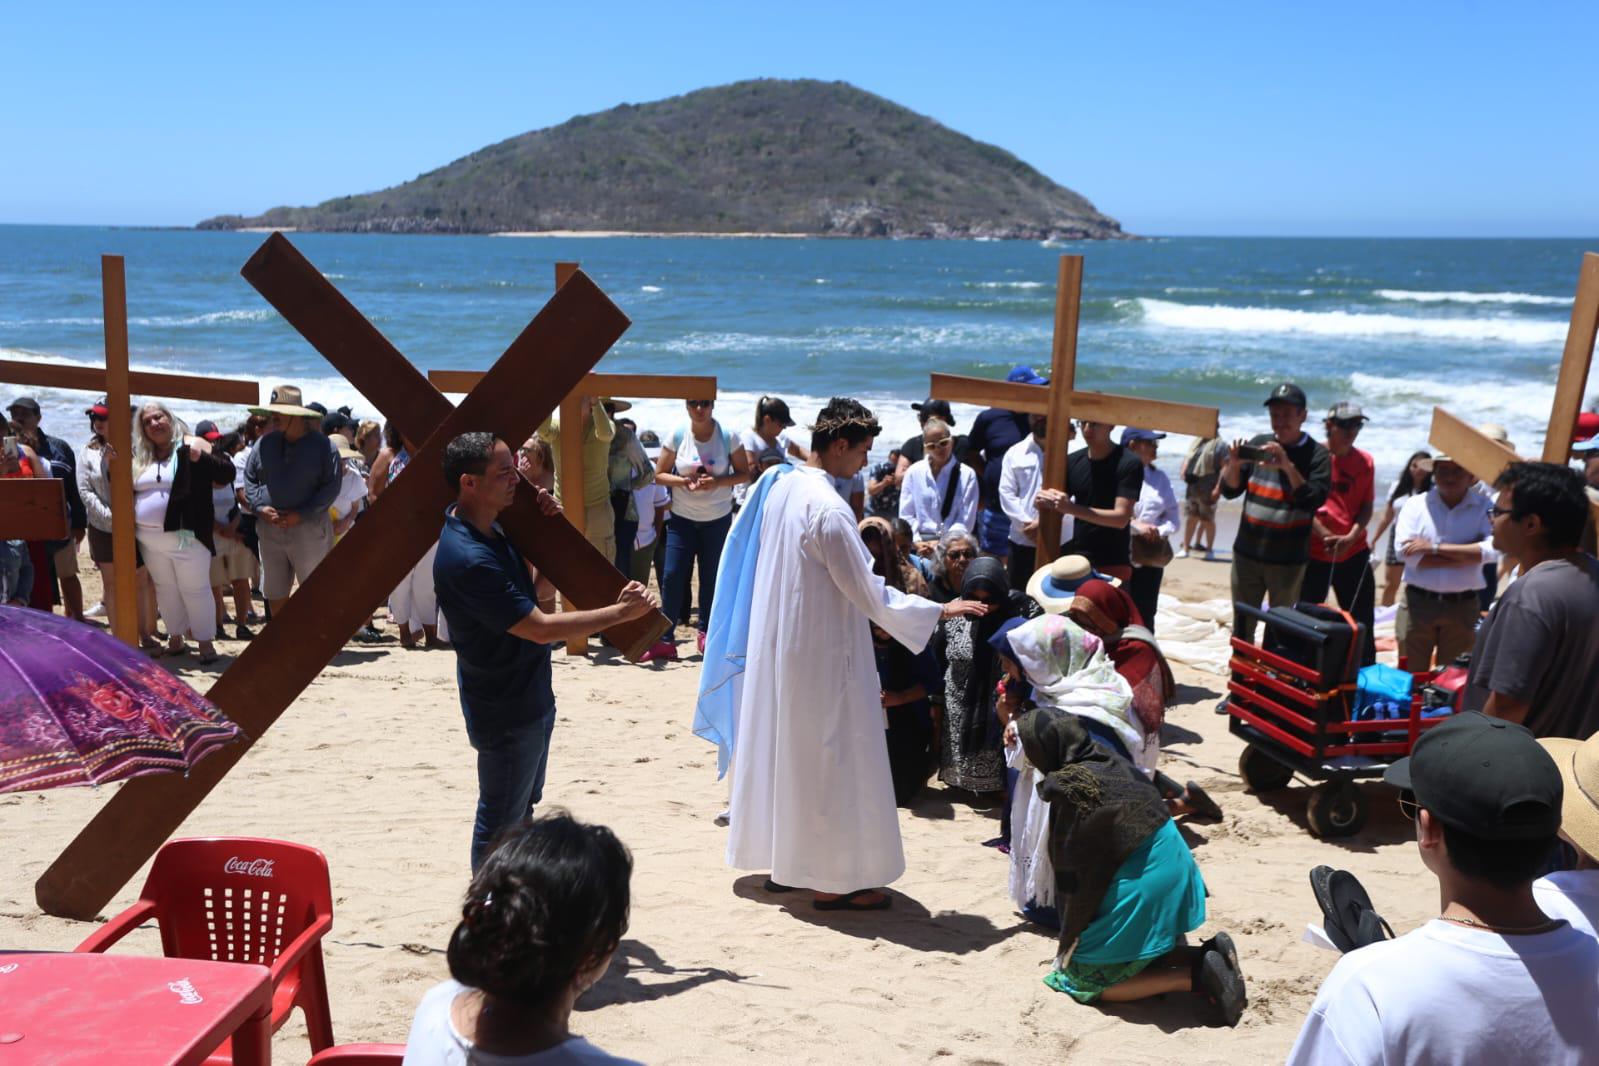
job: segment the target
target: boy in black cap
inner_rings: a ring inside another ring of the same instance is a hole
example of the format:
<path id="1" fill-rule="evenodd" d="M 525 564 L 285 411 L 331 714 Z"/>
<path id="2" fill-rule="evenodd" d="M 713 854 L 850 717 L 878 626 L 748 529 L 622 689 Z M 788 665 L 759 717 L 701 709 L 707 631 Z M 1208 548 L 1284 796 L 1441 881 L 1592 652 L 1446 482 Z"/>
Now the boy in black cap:
<path id="1" fill-rule="evenodd" d="M 1555 762 L 1526 729 L 1467 711 L 1431 729 L 1417 742 L 1412 756 L 1393 764 L 1384 777 L 1402 790 L 1400 805 L 1414 819 L 1421 860 L 1440 882 L 1440 915 L 1407 935 L 1347 952 L 1323 983 L 1288 1063 L 1592 1063 L 1599 1049 L 1599 941 L 1540 910 L 1532 890 L 1532 882 L 1550 861 L 1561 819 L 1563 782 Z"/>
<path id="2" fill-rule="evenodd" d="M 1273 606 L 1291 606 L 1298 600 L 1308 562 L 1313 517 L 1328 496 L 1331 484 L 1331 462 L 1328 450 L 1303 431 L 1307 401 L 1304 391 L 1293 383 L 1281 383 L 1266 400 L 1273 432 L 1235 441 L 1220 474 L 1222 495 L 1230 499 L 1246 496 L 1235 540 L 1231 579 L 1233 601 L 1258 607 L 1267 596 Z M 1254 620 L 1235 614 L 1233 633 L 1246 641 L 1254 639 Z M 1240 448 L 1264 458 L 1247 461 Z"/>

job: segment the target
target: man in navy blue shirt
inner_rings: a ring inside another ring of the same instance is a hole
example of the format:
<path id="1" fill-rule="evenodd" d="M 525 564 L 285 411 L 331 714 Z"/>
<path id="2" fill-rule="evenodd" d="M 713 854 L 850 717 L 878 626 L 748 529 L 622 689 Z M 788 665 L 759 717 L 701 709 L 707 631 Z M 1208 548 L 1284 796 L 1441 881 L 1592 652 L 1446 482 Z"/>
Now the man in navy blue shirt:
<path id="1" fill-rule="evenodd" d="M 445 615 L 457 660 L 460 697 L 469 739 L 478 756 L 479 795 L 471 849 L 472 870 L 477 871 L 501 831 L 528 816 L 541 797 L 555 707 L 548 645 L 597 632 L 650 612 L 656 605 L 642 584 L 630 581 L 612 605 L 594 610 L 546 614 L 537 609 L 533 574 L 494 520 L 513 501 L 520 478 L 509 446 L 487 433 L 467 433 L 454 438 L 446 448 L 443 473 L 458 495 L 456 504 L 447 510 L 433 569 L 438 605 Z M 560 509 L 548 492 L 537 488 L 541 510 L 552 515 Z"/>

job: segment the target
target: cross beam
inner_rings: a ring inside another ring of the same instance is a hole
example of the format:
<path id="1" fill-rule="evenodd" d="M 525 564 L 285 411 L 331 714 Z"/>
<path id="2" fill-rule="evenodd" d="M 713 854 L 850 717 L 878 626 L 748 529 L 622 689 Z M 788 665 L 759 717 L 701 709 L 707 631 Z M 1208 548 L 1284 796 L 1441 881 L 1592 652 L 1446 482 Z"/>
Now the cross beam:
<path id="1" fill-rule="evenodd" d="M 123 442 L 132 440 L 131 394 L 246 406 L 259 402 L 259 386 L 256 382 L 129 370 L 124 257 L 107 255 L 102 257 L 102 288 L 106 362 L 105 369 L 0 360 L 0 381 L 25 386 L 68 389 L 105 394 L 108 408 L 108 432 L 110 440 Z M 110 470 L 113 552 L 113 581 L 115 608 L 111 621 L 113 634 L 131 646 L 137 646 L 137 603 L 135 567 L 127 565 L 136 555 L 130 449 L 116 448 Z"/>
<path id="2" fill-rule="evenodd" d="M 1048 388 L 933 372 L 929 393 L 932 398 L 1041 415 L 1048 419 L 1043 486 L 1065 491 L 1070 417 L 1112 424 L 1130 425 L 1201 437 L 1218 436 L 1218 412 L 1216 408 L 1075 390 L 1076 344 L 1080 314 L 1083 257 L 1063 254 L 1059 262 L 1050 382 Z M 1061 515 L 1055 512 L 1041 512 L 1036 547 L 1039 564 L 1053 560 L 1059 552 Z"/>
<path id="3" fill-rule="evenodd" d="M 1441 407 L 1434 407 L 1428 442 L 1438 449 L 1440 454 L 1447 455 L 1479 480 L 1491 486 L 1509 464 L 1524 461 L 1519 454 L 1504 444 L 1486 435 Z M 1593 521 L 1599 524 L 1599 502 L 1590 501 L 1590 513 Z M 1550 454 L 1546 441 L 1545 456 Z M 1564 460 L 1546 460 L 1555 461 L 1563 464 Z"/>
<path id="4" fill-rule="evenodd" d="M 462 431 L 490 430 L 503 439 L 523 439 L 620 336 L 629 322 L 591 281 L 578 274 L 542 309 L 475 390 L 453 409 L 281 234 L 273 234 L 247 263 L 243 274 L 412 440 L 424 442 L 406 471 L 376 501 L 370 521 L 358 522 L 207 694 L 242 729 L 246 739 L 217 751 L 185 775 L 151 775 L 133 779 L 122 786 L 36 883 L 36 900 L 50 914 L 87 920 L 99 912 L 296 699 L 358 626 L 436 540 L 445 508 L 455 496 L 440 473 L 445 445 Z M 616 571 L 562 522 L 542 519 L 530 491 L 522 491 L 500 521 L 518 548 L 589 604 L 620 589 Z M 647 616 L 615 631 L 618 644 L 642 651 L 661 631 Z"/>

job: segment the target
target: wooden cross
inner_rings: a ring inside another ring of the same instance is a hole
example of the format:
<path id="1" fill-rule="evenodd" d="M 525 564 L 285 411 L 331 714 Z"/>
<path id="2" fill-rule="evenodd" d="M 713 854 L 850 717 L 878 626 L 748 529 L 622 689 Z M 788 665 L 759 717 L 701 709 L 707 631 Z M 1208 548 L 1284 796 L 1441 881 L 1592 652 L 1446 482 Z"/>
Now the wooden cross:
<path id="1" fill-rule="evenodd" d="M 545 306 L 459 407 L 452 407 L 281 234 L 272 234 L 241 272 L 286 319 L 411 440 L 424 442 L 403 474 L 376 500 L 369 517 L 351 529 L 206 695 L 245 732 L 245 738 L 214 753 L 185 775 L 145 775 L 123 784 L 36 883 L 36 901 L 48 914 L 85 919 L 94 917 L 274 723 L 437 539 L 445 508 L 457 495 L 441 475 L 444 448 L 457 434 L 489 430 L 502 440 L 522 441 L 625 331 L 629 320 L 580 272 Z M 566 522 L 540 514 L 531 489 L 524 486 L 499 523 L 522 553 L 585 608 L 613 602 L 624 581 Z M 658 612 L 608 630 L 612 642 L 635 658 L 664 632 L 668 622 Z"/>
<path id="2" fill-rule="evenodd" d="M 133 427 L 130 412 L 131 394 L 245 406 L 259 403 L 259 385 L 253 381 L 129 371 L 124 257 L 107 255 L 101 258 L 106 365 L 104 369 L 0 360 L 0 382 L 29 386 L 79 390 L 105 395 L 108 409 L 108 438 L 117 443 L 110 476 L 114 570 L 115 610 L 111 620 L 113 634 L 131 646 L 137 646 L 137 602 L 135 566 L 130 565 L 136 550 L 130 445 Z M 20 490 L 0 490 L 13 495 Z"/>
<path id="3" fill-rule="evenodd" d="M 582 492 L 583 478 L 582 440 L 585 426 L 581 413 L 582 400 L 603 397 L 669 399 L 716 399 L 717 379 L 713 376 L 694 376 L 639 374 L 607 374 L 591 372 L 561 400 L 559 411 L 560 475 L 565 516 L 580 535 L 586 533 L 586 508 Z M 465 393 L 476 387 L 484 374 L 476 371 L 433 370 L 428 373 L 429 382 L 444 393 Z M 556 262 L 555 269 L 557 291 L 578 268 L 577 262 Z M 568 641 L 565 652 L 569 655 L 585 655 L 588 647 L 586 638 L 578 637 Z M 574 610 L 574 604 L 563 595 L 563 609 Z"/>
<path id="4" fill-rule="evenodd" d="M 1566 465 L 1570 460 L 1573 438 L 1599 334 L 1599 252 L 1584 255 L 1541 457 L 1544 462 Z M 1430 443 L 1490 487 L 1509 463 L 1522 461 L 1521 455 L 1438 406 L 1434 410 L 1429 437 Z M 1599 503 L 1590 503 L 1593 520 L 1599 523 Z"/>
<path id="5" fill-rule="evenodd" d="M 1046 416 L 1048 420 L 1042 487 L 1065 491 L 1070 420 L 1072 416 L 1113 425 L 1135 426 L 1205 438 L 1217 437 L 1219 413 L 1216 408 L 1075 390 L 1076 349 L 1084 258 L 1079 255 L 1061 255 L 1059 264 L 1050 381 L 1048 388 L 974 377 L 935 373 L 931 375 L 931 398 Z M 1059 552 L 1061 515 L 1056 512 L 1040 513 L 1036 555 L 1040 565 L 1053 560 Z"/>

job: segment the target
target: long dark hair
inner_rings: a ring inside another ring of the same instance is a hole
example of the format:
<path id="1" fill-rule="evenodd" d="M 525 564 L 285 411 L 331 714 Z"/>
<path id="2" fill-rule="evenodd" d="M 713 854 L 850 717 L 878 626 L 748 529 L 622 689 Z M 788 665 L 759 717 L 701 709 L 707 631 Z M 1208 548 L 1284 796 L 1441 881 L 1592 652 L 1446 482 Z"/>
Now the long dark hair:
<path id="1" fill-rule="evenodd" d="M 491 996 L 531 1007 L 546 1007 L 561 997 L 579 974 L 613 952 L 628 929 L 632 856 L 608 827 L 585 824 L 559 810 L 507 830 L 468 888 L 461 919 L 450 940 L 446 955 L 452 978 Z"/>
<path id="2" fill-rule="evenodd" d="M 1425 450 L 1418 450 L 1412 454 L 1405 464 L 1388 501 L 1391 504 L 1409 495 L 1425 493 L 1433 487 L 1433 473 L 1429 470 L 1420 487 L 1415 487 L 1411 474 L 1411 467 L 1419 459 L 1432 459 L 1431 453 Z"/>

